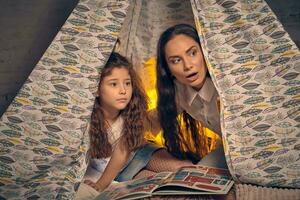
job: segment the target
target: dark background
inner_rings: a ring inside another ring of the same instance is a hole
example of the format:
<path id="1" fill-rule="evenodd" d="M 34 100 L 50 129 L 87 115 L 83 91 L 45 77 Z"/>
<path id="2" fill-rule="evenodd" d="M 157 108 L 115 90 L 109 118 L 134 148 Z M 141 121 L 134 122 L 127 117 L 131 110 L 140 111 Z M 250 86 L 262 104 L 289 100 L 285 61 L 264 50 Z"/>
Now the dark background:
<path id="1" fill-rule="evenodd" d="M 40 58 L 78 2 L 78 0 L 0 0 L 0 117 L 16 94 Z M 300 44 L 300 0 L 266 0 L 299 48 Z"/>

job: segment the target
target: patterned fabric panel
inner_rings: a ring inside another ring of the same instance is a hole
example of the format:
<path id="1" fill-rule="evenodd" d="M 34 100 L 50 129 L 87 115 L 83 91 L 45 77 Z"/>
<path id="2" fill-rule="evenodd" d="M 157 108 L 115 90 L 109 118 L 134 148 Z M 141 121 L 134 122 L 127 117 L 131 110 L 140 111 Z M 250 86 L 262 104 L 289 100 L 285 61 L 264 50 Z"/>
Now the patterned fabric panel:
<path id="1" fill-rule="evenodd" d="M 0 199 L 72 199 L 86 170 L 85 158 L 88 147 L 88 136 L 87 129 L 94 101 L 94 94 L 97 89 L 99 78 L 99 73 L 112 51 L 125 16 L 129 3 L 125 0 L 106 1 L 102 0 L 82 0 L 78 4 L 32 72 L 27 80 L 1 119 L 0 124 Z"/>
<path id="2" fill-rule="evenodd" d="M 299 97 L 300 87 L 299 75 L 300 69 L 300 55 L 299 51 L 267 4 L 262 0 L 191 0 L 192 5 L 196 20 L 197 27 L 202 38 L 202 47 L 210 63 L 209 70 L 223 103 L 222 122 L 222 130 L 227 162 L 234 178 L 242 182 L 270 186 L 300 188 L 300 134 L 299 129 L 300 123 L 300 101 Z"/>
<path id="3" fill-rule="evenodd" d="M 185 1 L 179 0 L 150 1 L 149 1 L 133 0 L 130 5 L 128 15 L 125 20 L 124 25 L 120 34 L 120 52 L 125 55 L 129 58 L 131 58 L 138 71 L 141 75 L 143 68 L 143 64 L 150 58 L 156 56 L 156 48 L 159 37 L 164 30 L 173 25 L 180 23 L 185 23 L 194 24 L 194 20 L 190 2 L 186 0 Z M 143 78 L 147 79 L 149 75 L 145 74 Z"/>

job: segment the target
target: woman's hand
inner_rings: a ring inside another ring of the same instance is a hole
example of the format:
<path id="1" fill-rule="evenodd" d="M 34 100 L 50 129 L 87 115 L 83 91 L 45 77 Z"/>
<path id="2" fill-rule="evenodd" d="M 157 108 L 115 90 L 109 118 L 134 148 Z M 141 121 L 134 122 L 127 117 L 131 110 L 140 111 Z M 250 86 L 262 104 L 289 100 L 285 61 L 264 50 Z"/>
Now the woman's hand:
<path id="1" fill-rule="evenodd" d="M 89 180 L 85 180 L 84 183 L 95 189 L 96 191 L 101 192 L 102 192 L 103 188 L 102 189 L 101 185 L 98 184 L 93 182 L 94 181 Z"/>

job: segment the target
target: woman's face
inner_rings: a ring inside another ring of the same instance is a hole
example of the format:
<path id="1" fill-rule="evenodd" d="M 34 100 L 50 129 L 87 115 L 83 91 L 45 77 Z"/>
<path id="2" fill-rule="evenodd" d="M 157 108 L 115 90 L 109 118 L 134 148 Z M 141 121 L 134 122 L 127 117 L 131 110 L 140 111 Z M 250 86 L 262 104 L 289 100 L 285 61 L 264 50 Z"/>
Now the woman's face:
<path id="1" fill-rule="evenodd" d="M 206 77 L 207 69 L 205 61 L 199 43 L 192 38 L 183 34 L 174 36 L 171 40 L 170 39 L 167 43 L 165 47 L 165 58 L 167 62 L 169 68 L 173 76 L 181 83 L 192 87 L 197 90 L 200 90 L 204 83 Z"/>

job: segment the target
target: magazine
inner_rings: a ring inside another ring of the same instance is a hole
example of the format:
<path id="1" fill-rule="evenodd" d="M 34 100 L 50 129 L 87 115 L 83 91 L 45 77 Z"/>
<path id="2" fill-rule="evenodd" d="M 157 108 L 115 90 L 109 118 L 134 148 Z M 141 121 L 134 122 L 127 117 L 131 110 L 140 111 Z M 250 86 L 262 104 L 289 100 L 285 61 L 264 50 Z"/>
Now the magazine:
<path id="1" fill-rule="evenodd" d="M 107 189 L 97 196 L 96 200 L 105 200 L 109 199 L 124 200 L 128 200 L 139 199 L 156 195 L 188 195 L 211 194 L 221 195 L 222 194 L 227 194 L 230 189 L 234 183 L 230 175 L 229 171 L 225 169 L 209 167 L 200 165 L 194 165 L 192 166 L 186 166 L 181 168 L 175 172 L 163 172 L 147 177 L 126 182 L 121 183 L 116 185 L 112 188 Z"/>

